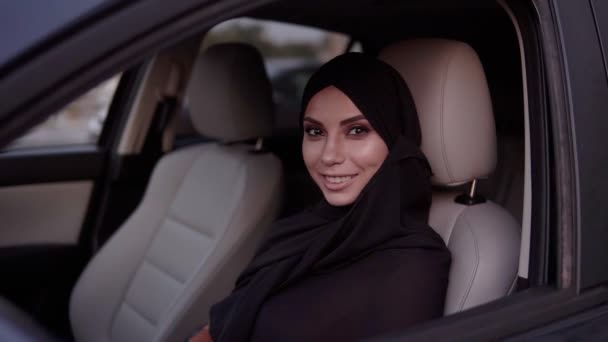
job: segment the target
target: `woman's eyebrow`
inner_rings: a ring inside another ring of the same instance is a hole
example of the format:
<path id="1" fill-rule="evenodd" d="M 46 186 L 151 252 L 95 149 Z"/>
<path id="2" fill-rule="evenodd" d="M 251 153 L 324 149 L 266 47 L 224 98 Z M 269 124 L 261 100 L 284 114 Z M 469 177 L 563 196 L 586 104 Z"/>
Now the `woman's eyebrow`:
<path id="1" fill-rule="evenodd" d="M 308 121 L 314 124 L 322 126 L 322 123 L 321 122 L 309 117 L 305 117 L 304 116 L 303 121 Z"/>
<path id="2" fill-rule="evenodd" d="M 356 116 L 342 120 L 341 122 L 340 120 L 340 125 L 342 126 L 359 120 L 364 119 L 365 119 L 364 115 L 358 115 Z"/>
<path id="3" fill-rule="evenodd" d="M 340 126 L 341 126 L 360 120 L 365 119 L 365 115 L 357 115 L 343 120 L 339 122 Z M 323 124 L 319 121 L 307 116 L 303 118 L 303 121 L 308 121 L 314 124 L 322 126 Z"/>

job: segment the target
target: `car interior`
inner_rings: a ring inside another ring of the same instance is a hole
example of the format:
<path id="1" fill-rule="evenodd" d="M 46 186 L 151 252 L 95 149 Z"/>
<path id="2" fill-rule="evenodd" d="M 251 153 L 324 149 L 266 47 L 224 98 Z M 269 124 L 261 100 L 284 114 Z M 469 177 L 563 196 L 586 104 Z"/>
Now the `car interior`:
<path id="1" fill-rule="evenodd" d="M 306 171 L 300 151 L 299 105 L 286 106 L 277 95 L 278 78 L 269 77 L 267 57 L 248 39 L 206 42 L 214 22 L 189 39 L 164 49 L 132 69 L 138 81 L 129 80 L 125 70 L 113 100 L 130 83 L 133 103 L 121 117 L 106 120 L 121 120 L 123 129 L 114 138 L 116 164 L 108 177 L 93 184 L 73 184 L 73 195 L 65 195 L 73 210 L 82 213 L 54 226 L 76 227 L 57 241 L 72 241 L 84 247 L 69 271 L 63 271 L 64 281 L 42 293 L 20 285 L 0 287 L 6 300 L 0 301 L 0 311 L 12 318 L 16 333 L 26 330 L 38 340 L 52 336 L 79 341 L 184 341 L 208 321 L 209 307 L 228 293 L 272 221 L 298 212 L 322 198 Z M 446 316 L 493 301 L 526 288 L 530 243 L 530 148 L 526 130 L 525 68 L 522 62 L 523 48 L 517 22 L 513 21 L 509 7 L 501 2 L 471 0 L 456 4 L 446 0 L 424 1 L 359 0 L 348 2 L 314 0 L 306 2 L 277 1 L 239 14 L 237 18 L 263 22 L 277 22 L 337 33 L 346 37 L 333 54 L 356 50 L 374 55 L 393 66 L 409 85 L 417 108 L 422 131 L 422 148 L 433 168 L 433 202 L 428 223 L 442 236 L 453 257 L 445 309 Z M 0 204 L 19 195 L 26 202 L 39 195 L 38 188 L 0 187 Z M 4 239 L 9 246 L 48 243 L 60 233 L 45 232 L 52 238 L 31 239 L 39 230 Z M 295 67 L 305 80 L 322 62 Z M 290 101 L 299 101 L 297 90 Z M 16 218 L 15 225 L 29 225 Z"/>

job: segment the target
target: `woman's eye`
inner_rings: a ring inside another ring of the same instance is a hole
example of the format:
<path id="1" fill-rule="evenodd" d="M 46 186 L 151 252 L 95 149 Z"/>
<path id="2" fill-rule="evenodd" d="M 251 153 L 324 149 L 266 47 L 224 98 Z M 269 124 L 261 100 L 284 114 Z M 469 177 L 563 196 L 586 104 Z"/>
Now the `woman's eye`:
<path id="1" fill-rule="evenodd" d="M 322 133 L 321 129 L 314 127 L 309 127 L 304 129 L 307 135 L 312 136 L 320 136 Z"/>
<path id="2" fill-rule="evenodd" d="M 350 135 L 361 135 L 366 133 L 370 131 L 365 127 L 359 126 L 354 126 L 356 127 L 352 127 L 348 133 Z"/>

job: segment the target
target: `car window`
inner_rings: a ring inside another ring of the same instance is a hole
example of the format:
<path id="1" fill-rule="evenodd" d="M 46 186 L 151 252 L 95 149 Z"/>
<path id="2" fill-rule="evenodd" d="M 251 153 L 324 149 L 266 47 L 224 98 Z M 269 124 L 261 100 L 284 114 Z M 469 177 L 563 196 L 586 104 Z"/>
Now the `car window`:
<path id="1" fill-rule="evenodd" d="M 300 99 L 305 85 L 312 74 L 321 64 L 342 53 L 347 49 L 350 38 L 344 34 L 299 25 L 247 18 L 238 18 L 218 24 L 206 34 L 201 47 L 201 53 L 210 46 L 220 43 L 233 42 L 247 43 L 256 47 L 261 53 L 264 58 L 266 69 L 273 87 L 273 96 L 276 108 L 275 119 L 275 130 L 282 130 L 298 128 L 298 116 Z M 187 113 L 180 116 L 182 123 L 178 124 L 176 132 L 178 137 L 190 132 Z M 186 99 L 184 111 L 188 111 Z"/>
<path id="2" fill-rule="evenodd" d="M 12 150 L 33 147 L 44 147 L 89 144 L 96 144 L 102 129 L 113 97 L 121 75 L 117 75 L 100 84 L 52 115 L 45 121 L 32 129 L 27 133 L 10 144 L 3 150 Z"/>

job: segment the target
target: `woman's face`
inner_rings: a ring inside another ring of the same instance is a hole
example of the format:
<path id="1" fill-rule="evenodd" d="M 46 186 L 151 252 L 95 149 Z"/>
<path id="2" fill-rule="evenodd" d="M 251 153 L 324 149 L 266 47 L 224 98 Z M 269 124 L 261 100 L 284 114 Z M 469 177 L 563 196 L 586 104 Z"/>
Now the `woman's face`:
<path id="1" fill-rule="evenodd" d="M 342 206 L 352 204 L 356 199 L 361 191 L 380 167 L 388 154 L 388 147 L 356 106 L 345 94 L 335 87 L 330 86 L 315 94 L 308 103 L 303 119 L 304 133 L 302 148 L 303 158 L 309 173 L 323 193 L 326 200 L 333 206 Z"/>

